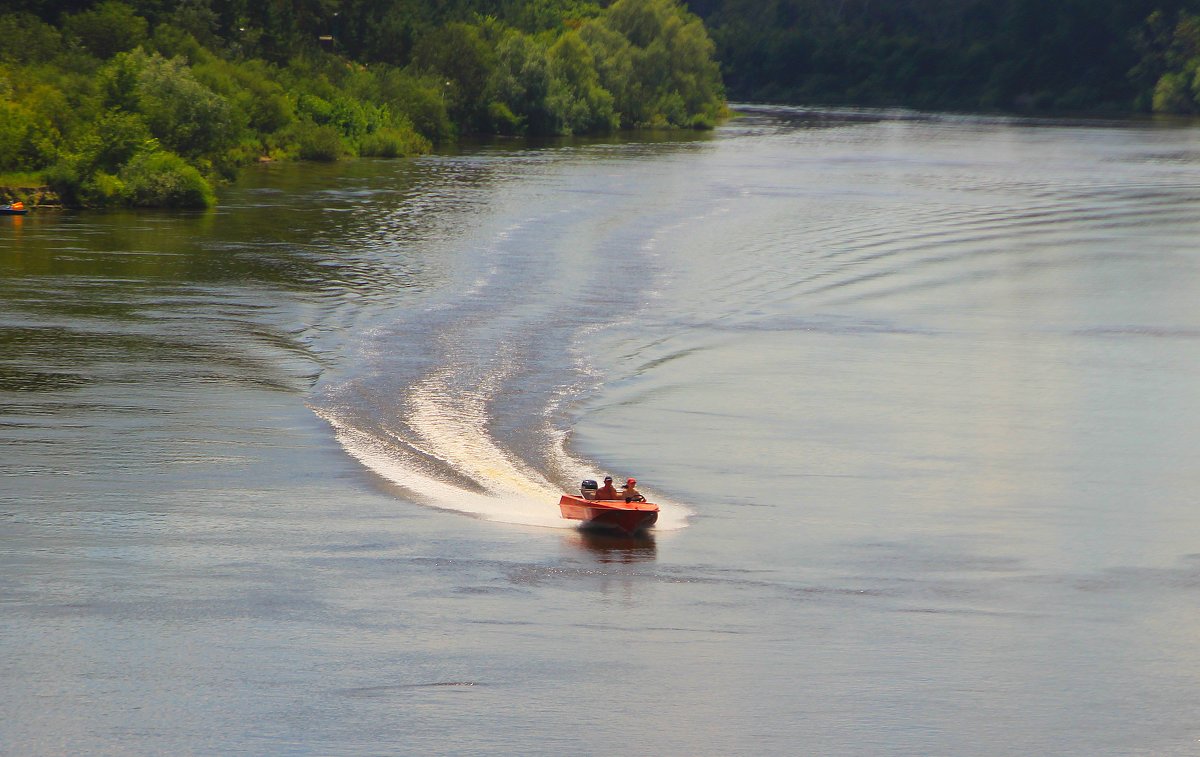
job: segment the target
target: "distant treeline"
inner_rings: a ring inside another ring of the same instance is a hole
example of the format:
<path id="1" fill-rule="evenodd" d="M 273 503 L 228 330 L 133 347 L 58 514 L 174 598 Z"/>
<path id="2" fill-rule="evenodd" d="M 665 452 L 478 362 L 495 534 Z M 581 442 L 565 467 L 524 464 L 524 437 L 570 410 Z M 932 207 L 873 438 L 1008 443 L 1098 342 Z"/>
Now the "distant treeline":
<path id="1" fill-rule="evenodd" d="M 711 128 L 724 111 L 725 86 L 734 98 L 797 103 L 835 103 L 967 110 L 1200 113 L 1200 0 L 689 0 L 383 0 L 9 0 L 0 6 L 0 187 L 50 185 L 68 205 L 211 205 L 214 184 L 253 160 L 410 155 L 468 134 L 563 135 L 631 128 Z"/>
<path id="2" fill-rule="evenodd" d="M 705 19 L 717 46 L 726 85 L 732 98 L 786 102 L 814 102 L 994 110 L 1117 112 L 1143 111 L 1196 112 L 1200 101 L 1200 3 L 1195 0 L 690 0 L 689 8 Z"/>
<path id="3" fill-rule="evenodd" d="M 702 22 L 676 0 L 622 0 L 601 4 L 577 0 L 131 0 L 9 0 L 0 9 L 0 186 L 49 184 L 68 205 L 202 206 L 213 203 L 212 183 L 254 160 L 297 158 L 329 161 L 348 156 L 397 156 L 423 152 L 469 133 L 563 135 L 629 128 L 711 128 L 724 111 L 724 94 L 712 43 Z"/>

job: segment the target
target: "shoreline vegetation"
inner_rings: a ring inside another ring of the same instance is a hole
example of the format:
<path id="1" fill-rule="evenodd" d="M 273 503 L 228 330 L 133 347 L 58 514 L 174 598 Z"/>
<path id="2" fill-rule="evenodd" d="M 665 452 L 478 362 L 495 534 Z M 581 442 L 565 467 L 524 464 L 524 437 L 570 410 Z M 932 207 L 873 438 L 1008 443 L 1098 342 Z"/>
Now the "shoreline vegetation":
<path id="1" fill-rule="evenodd" d="M 86 0 L 9 0 L 0 11 L 0 202 L 77 207 L 207 207 L 216 203 L 217 189 L 253 162 L 414 156 L 476 136 L 596 135 L 635 129 L 710 129 L 729 114 L 725 92 L 739 101 L 1051 115 L 1200 114 L 1200 0 L 726 0 Z"/>
<path id="2" fill-rule="evenodd" d="M 740 101 L 898 107 L 922 110 L 1023 114 L 1124 115 L 1140 113 L 1197 114 L 1200 108 L 1200 0 L 831 0 L 689 0 L 689 9 L 704 19 L 717 46 L 717 55 L 730 96 Z"/>
<path id="3" fill-rule="evenodd" d="M 534 2 L 363 0 L 164 0 L 84 2 L 17 1 L 0 14 L 0 202 L 23 201 L 29 206 L 203 208 L 216 204 L 216 189 L 248 164 L 279 160 L 333 161 L 355 157 L 416 156 L 470 135 L 598 135 L 620 129 L 711 129 L 727 112 L 714 46 L 701 20 L 676 0 L 620 0 L 604 6 L 583 0 L 538 0 Z"/>

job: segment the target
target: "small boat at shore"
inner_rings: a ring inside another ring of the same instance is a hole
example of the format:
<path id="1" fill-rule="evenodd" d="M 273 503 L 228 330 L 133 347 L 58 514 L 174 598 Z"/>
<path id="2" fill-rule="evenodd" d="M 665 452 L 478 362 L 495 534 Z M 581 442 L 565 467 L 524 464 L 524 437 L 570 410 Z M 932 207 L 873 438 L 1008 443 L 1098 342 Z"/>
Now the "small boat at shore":
<path id="1" fill-rule="evenodd" d="M 629 535 L 641 532 L 655 524 L 659 514 L 659 505 L 650 502 L 619 499 L 615 500 L 594 499 L 596 487 L 595 481 L 585 481 L 579 496 L 567 494 L 561 496 L 559 505 L 562 518 L 582 521 L 580 528 L 615 531 Z"/>
<path id="2" fill-rule="evenodd" d="M 19 203 L 0 205 L 0 215 L 23 215 L 28 213 L 28 210 L 23 203 L 17 202 Z"/>

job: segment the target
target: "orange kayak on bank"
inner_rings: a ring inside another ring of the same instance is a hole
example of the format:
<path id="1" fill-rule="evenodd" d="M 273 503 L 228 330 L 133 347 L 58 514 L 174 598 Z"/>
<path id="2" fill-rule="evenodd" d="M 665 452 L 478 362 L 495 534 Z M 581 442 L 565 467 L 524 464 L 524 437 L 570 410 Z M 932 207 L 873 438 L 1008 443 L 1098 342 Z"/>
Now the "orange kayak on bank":
<path id="1" fill-rule="evenodd" d="M 614 529 L 627 534 L 633 534 L 644 530 L 655 524 L 658 518 L 659 506 L 648 502 L 627 502 L 623 500 L 590 500 L 583 497 L 563 494 L 559 504 L 562 518 L 583 521 L 581 527 L 589 528 Z"/>

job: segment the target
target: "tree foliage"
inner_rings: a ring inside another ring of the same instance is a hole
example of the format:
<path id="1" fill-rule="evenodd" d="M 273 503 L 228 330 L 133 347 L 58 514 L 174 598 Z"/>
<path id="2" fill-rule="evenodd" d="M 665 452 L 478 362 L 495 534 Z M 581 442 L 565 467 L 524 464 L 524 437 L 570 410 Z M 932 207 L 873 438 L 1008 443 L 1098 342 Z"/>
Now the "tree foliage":
<path id="1" fill-rule="evenodd" d="M 183 58 L 166 59 L 157 53 L 147 54 L 140 47 L 129 53 L 119 53 L 108 66 L 116 71 L 112 74 L 113 87 L 111 104 L 140 114 L 152 132 L 167 148 L 187 157 L 196 157 L 219 152 L 235 134 L 231 103 L 198 81 Z"/>
<path id="2" fill-rule="evenodd" d="M 1181 114 L 1200 114 L 1200 14 L 1181 11 L 1172 15 L 1156 12 L 1149 17 L 1137 36 L 1137 42 L 1143 58 L 1132 73 L 1149 86 L 1148 104 L 1155 112 Z"/>
<path id="3" fill-rule="evenodd" d="M 179 156 L 167 151 L 144 151 L 139 153 L 123 167 L 119 179 L 124 194 L 132 205 L 151 207 L 208 207 L 216 202 L 211 187 L 194 166 L 190 165 Z"/>
<path id="4" fill-rule="evenodd" d="M 119 52 L 131 50 L 144 42 L 147 34 L 148 24 L 146 19 L 136 14 L 132 7 L 116 0 L 108 0 L 92 8 L 66 16 L 62 27 L 67 38 L 80 44 L 90 52 L 100 58 L 107 58 Z"/>
<path id="5" fill-rule="evenodd" d="M 0 12 L 0 172 L 42 171 L 67 202 L 80 205 L 137 204 L 187 205 L 209 203 L 211 183 L 231 177 L 240 165 L 264 159 L 336 160 L 352 156 L 392 157 L 415 154 L 470 133 L 571 134 L 609 131 L 621 127 L 711 127 L 724 108 L 722 84 L 704 25 L 676 0 L 618 0 L 609 6 L 588 0 L 107 0 L 11 0 Z"/>
<path id="6" fill-rule="evenodd" d="M 701 20 L 669 0 L 617 0 L 605 15 L 586 25 L 583 30 L 600 54 L 598 63 L 605 86 L 613 93 L 623 126 L 689 126 L 711 127 L 721 114 L 724 93 L 717 65 L 713 58 L 714 46 Z"/>
<path id="7" fill-rule="evenodd" d="M 1181 9 L 1200 10 L 1196 0 L 852 0 L 692 0 L 690 8 L 704 18 L 713 35 L 729 91 L 738 99 L 825 102 L 968 109 L 1126 111 L 1147 106 L 1159 75 L 1148 75 L 1137 39 L 1144 23 L 1155 11 L 1173 19 Z"/>
<path id="8" fill-rule="evenodd" d="M 591 50 L 577 32 L 571 31 L 561 37 L 547 52 L 549 84 L 546 103 L 554 121 L 556 131 L 564 134 L 609 130 L 616 126 L 618 117 L 613 108 L 613 95 L 601 85 L 599 75 L 595 68 Z"/>

